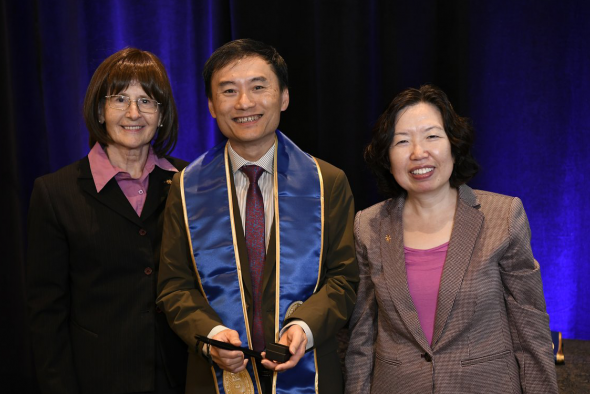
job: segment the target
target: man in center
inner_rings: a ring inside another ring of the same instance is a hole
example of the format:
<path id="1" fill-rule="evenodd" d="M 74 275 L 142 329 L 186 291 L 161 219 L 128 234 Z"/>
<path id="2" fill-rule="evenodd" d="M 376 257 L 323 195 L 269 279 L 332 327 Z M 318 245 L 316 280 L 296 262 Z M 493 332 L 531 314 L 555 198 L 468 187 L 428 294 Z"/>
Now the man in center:
<path id="1" fill-rule="evenodd" d="M 171 327 L 191 348 L 187 377 L 187 393 L 231 392 L 282 393 L 342 393 L 343 386 L 336 334 L 349 318 L 355 302 L 358 273 L 353 237 L 354 202 L 346 176 L 341 170 L 302 151 L 277 129 L 282 111 L 287 109 L 289 102 L 287 65 L 274 48 L 258 41 L 243 39 L 230 42 L 215 51 L 205 65 L 203 73 L 210 112 L 227 140 L 205 153 L 174 178 L 166 207 L 158 288 L 158 305 L 166 314 Z M 288 346 L 292 358 L 283 363 L 244 357 L 243 352 L 206 346 L 196 340 L 198 335 L 264 352 L 266 346 L 275 342 Z"/>

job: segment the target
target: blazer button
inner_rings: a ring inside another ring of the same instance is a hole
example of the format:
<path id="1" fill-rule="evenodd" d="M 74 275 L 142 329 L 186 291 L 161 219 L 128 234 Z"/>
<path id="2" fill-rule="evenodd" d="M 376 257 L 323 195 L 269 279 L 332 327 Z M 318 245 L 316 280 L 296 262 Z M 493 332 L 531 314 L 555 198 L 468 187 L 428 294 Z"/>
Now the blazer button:
<path id="1" fill-rule="evenodd" d="M 432 358 L 430 354 L 426 353 L 425 353 L 420 356 L 426 360 L 424 361 L 431 362 L 432 360 Z"/>
<path id="2" fill-rule="evenodd" d="M 144 236 L 148 233 L 147 232 L 145 229 L 140 229 L 139 231 L 139 235 Z"/>
<path id="3" fill-rule="evenodd" d="M 147 266 L 144 270 L 144 273 L 147 275 L 151 275 L 153 271 L 152 272 L 152 268 L 148 267 Z"/>
<path id="4" fill-rule="evenodd" d="M 158 307 L 156 307 L 156 313 L 162 313 L 162 310 Z"/>

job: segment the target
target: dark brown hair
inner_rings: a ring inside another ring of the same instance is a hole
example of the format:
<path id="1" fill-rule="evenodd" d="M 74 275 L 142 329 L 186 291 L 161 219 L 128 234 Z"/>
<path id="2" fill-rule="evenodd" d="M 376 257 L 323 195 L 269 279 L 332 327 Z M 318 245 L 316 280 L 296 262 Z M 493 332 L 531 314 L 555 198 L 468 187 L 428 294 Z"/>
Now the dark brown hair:
<path id="1" fill-rule="evenodd" d="M 203 73 L 206 95 L 210 100 L 212 97 L 212 91 L 211 82 L 213 74 L 226 66 L 233 61 L 249 57 L 260 57 L 270 65 L 278 79 L 279 87 L 281 92 L 288 87 L 288 71 L 287 64 L 274 47 L 264 43 L 250 39 L 239 39 L 227 43 L 215 50 L 206 63 L 204 67 Z"/>
<path id="2" fill-rule="evenodd" d="M 154 152 L 160 157 L 169 154 L 174 148 L 177 142 L 178 126 L 177 111 L 167 73 L 161 61 L 152 53 L 134 48 L 125 48 L 113 54 L 103 61 L 96 70 L 89 84 L 85 97 L 83 111 L 86 124 L 89 131 L 89 144 L 91 148 L 97 142 L 104 146 L 108 145 L 113 142 L 107 132 L 105 124 L 99 122 L 100 114 L 104 109 L 106 95 L 117 94 L 126 89 L 133 81 L 137 81 L 149 96 L 159 102 L 158 112 L 161 116 L 160 125 L 152 142 Z"/>
<path id="3" fill-rule="evenodd" d="M 379 118 L 373 129 L 372 139 L 369 145 L 365 148 L 364 155 L 365 160 L 377 179 L 379 190 L 388 197 L 396 197 L 406 192 L 398 183 L 390 172 L 391 166 L 389 158 L 389 151 L 393 138 L 397 116 L 403 109 L 420 103 L 428 103 L 436 107 L 440 112 L 442 117 L 444 130 L 451 144 L 451 152 L 455 161 L 450 179 L 450 185 L 455 188 L 467 182 L 474 177 L 480 168 L 471 153 L 471 149 L 474 139 L 474 131 L 469 119 L 459 116 L 454 110 L 446 94 L 440 89 L 432 85 L 424 85 L 418 89 L 410 88 L 403 91 L 396 96 L 385 111 Z"/>

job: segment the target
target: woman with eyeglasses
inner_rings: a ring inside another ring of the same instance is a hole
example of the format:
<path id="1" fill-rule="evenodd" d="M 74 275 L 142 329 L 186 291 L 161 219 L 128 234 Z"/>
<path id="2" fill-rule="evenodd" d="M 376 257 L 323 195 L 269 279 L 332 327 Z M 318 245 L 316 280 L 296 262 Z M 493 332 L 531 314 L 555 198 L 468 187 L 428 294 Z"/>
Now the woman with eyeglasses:
<path id="1" fill-rule="evenodd" d="M 175 147 L 178 129 L 177 112 L 166 70 L 160 60 L 152 53 L 132 48 L 126 48 L 108 57 L 96 70 L 87 89 L 84 105 L 84 115 L 89 134 L 90 152 L 87 157 L 35 181 L 29 212 L 27 275 L 27 292 L 32 345 L 39 386 L 43 393 L 184 393 L 187 348 L 170 329 L 163 314 L 156 307 L 155 302 L 163 213 L 172 176 L 186 166 L 186 162 L 167 156 Z"/>

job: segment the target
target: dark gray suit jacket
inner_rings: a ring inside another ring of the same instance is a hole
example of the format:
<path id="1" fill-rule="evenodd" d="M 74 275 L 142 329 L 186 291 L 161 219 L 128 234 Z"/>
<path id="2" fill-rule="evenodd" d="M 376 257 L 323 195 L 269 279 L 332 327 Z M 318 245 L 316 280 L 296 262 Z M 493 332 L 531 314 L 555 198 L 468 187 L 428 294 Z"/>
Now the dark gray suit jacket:
<path id="1" fill-rule="evenodd" d="M 355 222 L 356 249 L 361 276 L 356 307 L 350 322 L 351 337 L 346 360 L 347 374 L 346 393 L 361 393 L 557 393 L 557 388 L 548 317 L 546 313 L 539 266 L 533 257 L 530 244 L 530 229 L 521 201 L 515 198 L 482 191 L 475 191 L 465 185 L 460 187 L 453 229 L 440 284 L 432 345 L 425 338 L 408 288 L 403 245 L 402 215 L 405 197 L 385 201 L 358 213 Z"/>
<path id="2" fill-rule="evenodd" d="M 30 204 L 27 270 L 27 291 L 32 345 L 38 381 L 43 393 L 94 393 L 99 394 L 153 391 L 156 362 L 163 364 L 172 385 L 184 385 L 187 348 L 170 329 L 163 314 L 156 310 L 155 297 L 164 207 L 173 173 L 155 167 L 149 177 L 149 189 L 141 217 L 136 214 L 114 178 L 97 194 L 88 159 L 84 159 L 36 180 Z M 187 164 L 177 159 L 167 158 L 176 168 L 181 169 Z"/>

